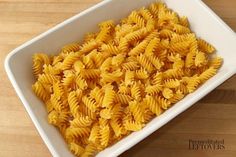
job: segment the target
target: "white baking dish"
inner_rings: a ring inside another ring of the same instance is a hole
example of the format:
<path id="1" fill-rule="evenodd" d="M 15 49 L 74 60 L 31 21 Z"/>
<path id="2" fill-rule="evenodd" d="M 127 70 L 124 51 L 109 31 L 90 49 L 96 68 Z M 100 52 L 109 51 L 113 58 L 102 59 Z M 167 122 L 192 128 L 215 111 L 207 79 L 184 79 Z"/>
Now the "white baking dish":
<path id="1" fill-rule="evenodd" d="M 67 43 L 82 39 L 83 35 L 87 32 L 96 31 L 97 27 L 97 23 L 109 19 L 119 19 L 126 16 L 133 10 L 149 4 L 155 0 L 106 0 L 77 15 L 67 20 L 53 28 L 31 40 L 12 51 L 7 57 L 5 61 L 5 66 L 8 76 L 31 118 L 43 139 L 53 156 L 68 157 L 74 156 L 69 151 L 63 139 L 57 130 L 47 122 L 47 115 L 44 104 L 36 97 L 31 88 L 34 81 L 34 78 L 32 74 L 32 55 L 36 52 L 44 52 L 50 54 L 58 52 L 59 48 Z M 200 0 L 163 0 L 168 6 L 182 15 L 188 16 L 193 31 L 199 36 L 207 40 L 217 48 L 217 53 L 224 59 L 224 63 L 218 74 L 208 81 L 195 92 L 189 95 L 169 109 L 160 116 L 154 119 L 144 128 L 140 131 L 133 133 L 117 143 L 101 152 L 96 156 L 103 157 L 110 157 L 118 155 L 130 148 L 165 124 L 192 105 L 223 82 L 236 73 L 236 37 L 233 31 Z"/>

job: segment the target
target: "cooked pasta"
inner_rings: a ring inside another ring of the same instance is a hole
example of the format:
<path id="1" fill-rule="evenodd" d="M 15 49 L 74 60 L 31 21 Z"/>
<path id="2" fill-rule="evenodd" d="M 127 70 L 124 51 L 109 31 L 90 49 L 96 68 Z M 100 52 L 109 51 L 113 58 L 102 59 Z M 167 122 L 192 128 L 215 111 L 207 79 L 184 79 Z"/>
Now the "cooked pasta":
<path id="1" fill-rule="evenodd" d="M 182 99 L 188 94 L 193 92 L 202 84 L 216 74 L 223 62 L 222 58 L 214 54 L 216 48 L 206 41 L 197 37 L 191 30 L 189 21 L 186 16 L 181 17 L 162 3 L 156 2 L 147 7 L 132 11 L 128 17 L 123 19 L 117 25 L 112 19 L 98 24 L 100 30 L 96 33 L 88 33 L 84 38 L 83 42 L 76 41 L 62 47 L 61 51 L 56 56 L 49 56 L 41 52 L 33 55 L 33 71 L 36 81 L 32 86 L 33 91 L 45 104 L 48 115 L 47 119 L 49 123 L 58 128 L 72 153 L 77 156 L 94 156 L 100 151 L 120 140 L 134 131 L 140 130 L 151 120 L 156 116 L 160 115 L 173 105 Z"/>

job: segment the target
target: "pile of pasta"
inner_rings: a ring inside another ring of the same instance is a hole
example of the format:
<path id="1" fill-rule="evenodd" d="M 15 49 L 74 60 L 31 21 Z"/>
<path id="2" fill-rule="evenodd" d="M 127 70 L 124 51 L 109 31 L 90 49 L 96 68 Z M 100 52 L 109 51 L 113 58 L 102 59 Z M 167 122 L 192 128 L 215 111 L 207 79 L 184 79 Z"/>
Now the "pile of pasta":
<path id="1" fill-rule="evenodd" d="M 112 20 L 105 21 L 99 24 L 100 32 L 92 33 L 88 33 L 81 44 L 77 42 L 69 44 L 63 47 L 57 56 L 49 56 L 43 53 L 38 53 L 33 56 L 33 71 L 37 80 L 33 85 L 33 90 L 40 99 L 45 103 L 47 110 L 49 123 L 57 127 L 68 144 L 70 150 L 77 156 L 93 156 L 98 152 L 113 144 L 133 132 L 141 129 L 151 120 L 162 113 L 189 93 L 193 92 L 203 83 L 216 74 L 222 63 L 222 59 L 214 54 L 215 48 L 204 40 L 199 38 L 191 31 L 187 17 L 181 17 L 176 13 L 168 8 L 165 4 L 156 2 L 145 8 L 145 7 L 132 11 L 128 17 L 121 20 L 119 24 L 115 24 Z"/>

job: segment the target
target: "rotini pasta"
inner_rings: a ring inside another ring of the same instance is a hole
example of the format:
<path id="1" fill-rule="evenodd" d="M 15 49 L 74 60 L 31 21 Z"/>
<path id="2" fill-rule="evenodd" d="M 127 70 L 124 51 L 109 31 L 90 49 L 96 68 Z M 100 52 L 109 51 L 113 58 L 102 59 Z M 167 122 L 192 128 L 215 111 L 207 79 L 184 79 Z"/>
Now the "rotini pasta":
<path id="1" fill-rule="evenodd" d="M 47 119 L 49 123 L 58 128 L 72 153 L 77 156 L 94 156 L 100 151 L 113 144 L 119 140 L 133 132 L 141 129 L 151 120 L 162 113 L 190 93 L 194 92 L 199 86 L 216 74 L 223 62 L 222 58 L 212 54 L 217 50 L 205 40 L 199 38 L 191 31 L 189 22 L 186 16 L 181 17 L 162 3 L 155 2 L 148 7 L 132 11 L 128 17 L 121 20 L 120 24 L 116 24 L 112 19 L 98 24 L 99 32 L 86 34 L 82 43 L 75 42 L 65 45 L 58 54 L 50 57 L 43 53 L 36 53 L 33 57 L 33 71 L 36 81 L 32 86 L 33 91 L 45 104 L 48 115 Z"/>

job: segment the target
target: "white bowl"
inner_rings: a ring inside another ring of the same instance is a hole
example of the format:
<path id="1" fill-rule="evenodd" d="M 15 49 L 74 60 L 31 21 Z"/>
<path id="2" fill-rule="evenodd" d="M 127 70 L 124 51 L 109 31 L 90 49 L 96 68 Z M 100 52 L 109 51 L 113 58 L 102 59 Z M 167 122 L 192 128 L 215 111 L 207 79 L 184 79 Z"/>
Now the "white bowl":
<path id="1" fill-rule="evenodd" d="M 5 61 L 5 68 L 11 82 L 31 118 L 43 139 L 53 156 L 68 157 L 72 157 L 73 156 L 68 149 L 66 144 L 57 130 L 47 122 L 47 113 L 43 104 L 35 95 L 32 90 L 31 86 L 34 82 L 34 78 L 32 74 L 32 55 L 36 52 L 44 52 L 48 54 L 52 54 L 59 51 L 60 47 L 66 44 L 77 40 L 81 40 L 86 32 L 97 31 L 97 23 L 105 20 L 112 19 L 118 20 L 121 18 L 125 17 L 133 10 L 149 4 L 155 0 L 126 0 L 106 0 L 65 21 L 44 33 L 27 42 L 14 50 L 8 55 Z M 205 39 L 215 46 L 219 55 L 224 58 L 224 63 L 218 73 L 193 93 L 189 95 L 169 109 L 160 116 L 154 119 L 150 122 L 140 131 L 133 133 L 112 146 L 99 153 L 97 156 L 102 157 L 109 157 L 116 156 L 127 150 L 139 142 L 188 108 L 223 82 L 236 73 L 236 37 L 233 31 L 212 11 L 200 0 L 163 0 L 167 5 L 175 11 L 177 11 L 180 15 L 184 15 L 188 17 L 193 31 L 200 37 Z"/>

